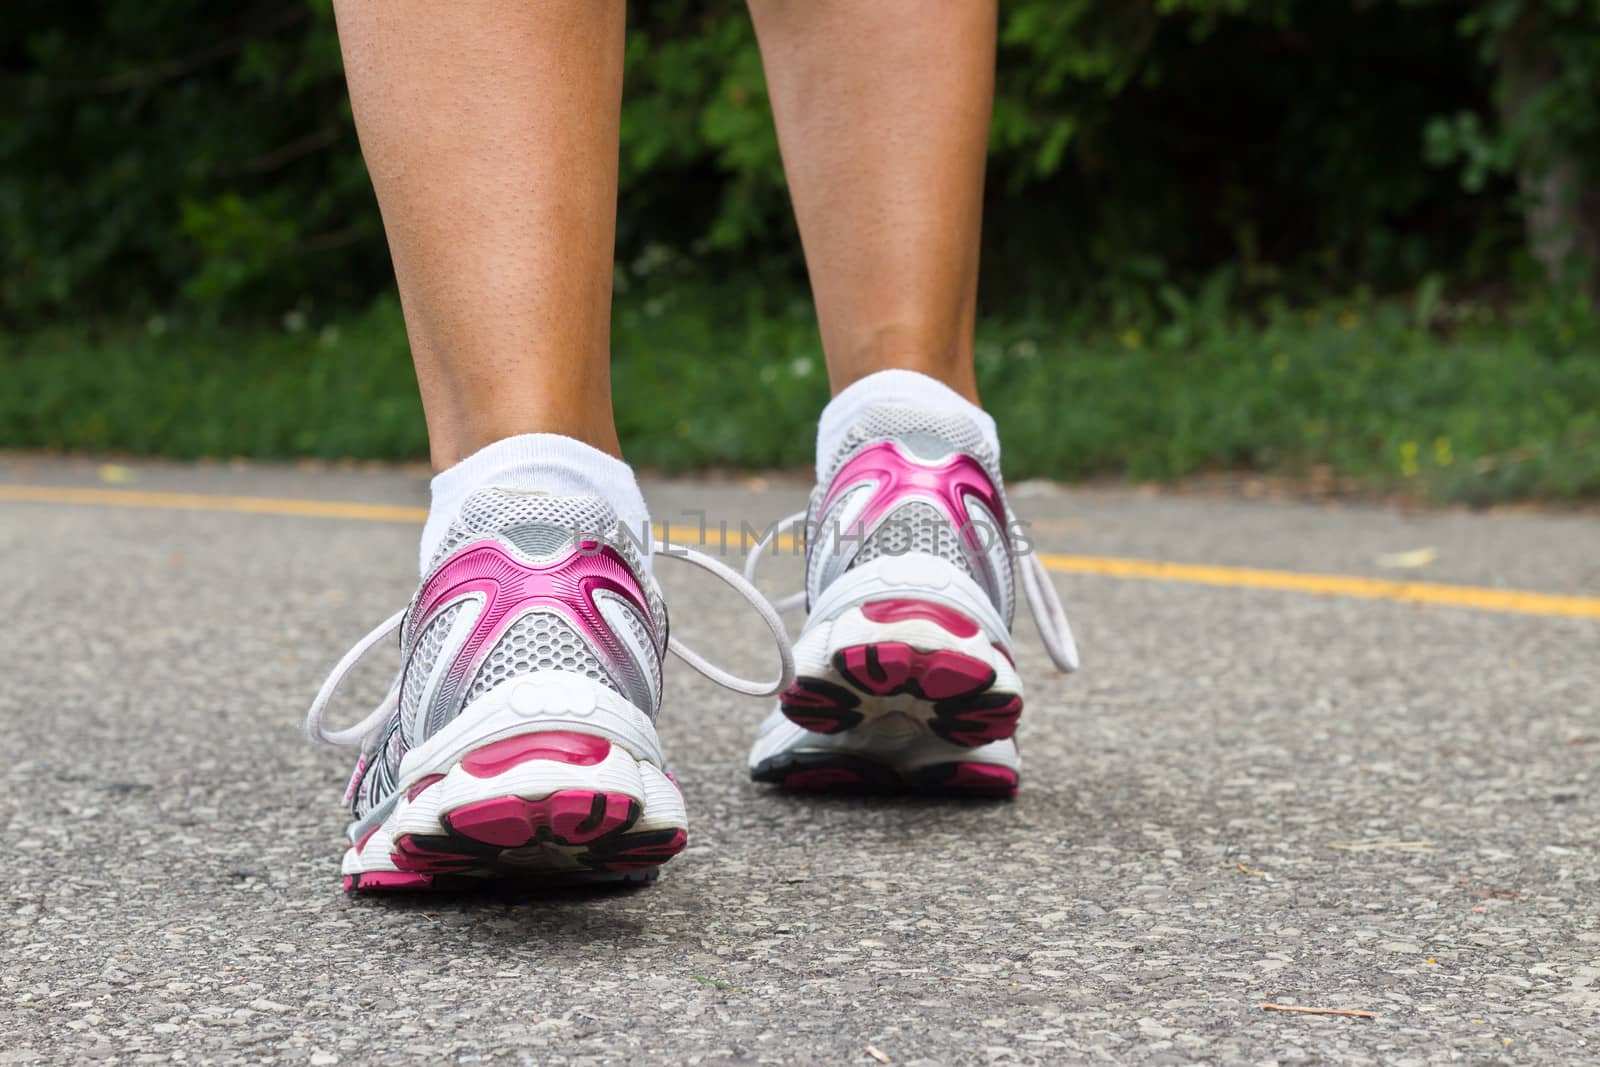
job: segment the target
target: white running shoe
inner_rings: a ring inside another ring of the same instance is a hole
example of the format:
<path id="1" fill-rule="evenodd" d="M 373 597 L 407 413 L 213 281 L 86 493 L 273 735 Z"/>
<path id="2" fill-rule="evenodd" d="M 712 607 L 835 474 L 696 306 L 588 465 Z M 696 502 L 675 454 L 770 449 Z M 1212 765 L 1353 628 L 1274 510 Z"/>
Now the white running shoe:
<path id="1" fill-rule="evenodd" d="M 809 511 L 788 517 L 778 530 L 806 518 L 808 618 L 794 649 L 797 677 L 760 729 L 748 762 L 753 779 L 796 789 L 911 789 L 1008 796 L 1018 788 L 1020 763 L 1013 735 L 1023 707 L 1023 687 L 1013 659 L 1014 565 L 1052 661 L 1065 672 L 1077 669 L 1077 651 L 1062 606 L 1039 560 L 1013 549 L 1014 520 L 1005 503 L 997 459 L 971 420 L 897 405 L 870 407 L 852 428 L 814 491 Z M 748 578 L 769 542 L 761 543 L 746 562 Z"/>
<path id="2" fill-rule="evenodd" d="M 783 666 L 776 684 L 752 683 L 727 675 L 668 637 L 666 608 L 635 540 L 601 499 L 486 489 L 469 496 L 410 605 L 373 631 L 337 664 L 307 713 L 306 730 L 313 740 L 361 749 L 346 795 L 353 816 L 342 866 L 345 890 L 407 890 L 470 885 L 496 876 L 546 880 L 647 880 L 688 842 L 684 801 L 662 753 L 654 725 L 661 701 L 663 656 L 669 648 L 715 681 L 751 695 L 774 695 L 793 678 L 792 658 L 779 616 L 739 574 L 699 553 L 671 546 L 674 554 L 717 573 L 750 599 L 778 640 Z M 369 649 L 398 630 L 402 669 L 384 702 L 354 728 L 336 731 L 323 727 L 324 712 L 342 678 Z"/>

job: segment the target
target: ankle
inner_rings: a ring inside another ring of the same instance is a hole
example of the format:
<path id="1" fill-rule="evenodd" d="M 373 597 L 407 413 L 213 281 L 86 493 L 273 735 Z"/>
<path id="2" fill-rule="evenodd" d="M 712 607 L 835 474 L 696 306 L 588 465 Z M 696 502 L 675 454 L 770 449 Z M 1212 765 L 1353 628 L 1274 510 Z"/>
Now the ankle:
<path id="1" fill-rule="evenodd" d="M 912 371 L 944 384 L 974 404 L 978 402 L 971 331 L 956 331 L 953 337 L 948 323 L 933 324 L 894 323 L 877 327 L 853 339 L 835 343 L 827 349 L 830 384 L 835 395 L 868 376 L 886 370 Z"/>
<path id="2" fill-rule="evenodd" d="M 440 474 L 501 441 L 531 435 L 559 436 L 579 442 L 620 461 L 621 447 L 607 398 L 606 407 L 597 411 L 584 411 L 575 406 L 561 410 L 542 410 L 535 408 L 473 409 L 469 417 L 430 419 L 430 457 L 433 473 Z"/>

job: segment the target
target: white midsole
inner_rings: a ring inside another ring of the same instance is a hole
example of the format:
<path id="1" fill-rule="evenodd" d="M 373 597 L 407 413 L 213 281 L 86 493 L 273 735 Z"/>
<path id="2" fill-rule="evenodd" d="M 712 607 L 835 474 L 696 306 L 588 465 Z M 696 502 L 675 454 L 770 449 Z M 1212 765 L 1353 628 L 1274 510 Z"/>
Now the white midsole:
<path id="1" fill-rule="evenodd" d="M 406 754 L 399 769 L 401 782 L 441 771 L 477 746 L 505 737 L 544 730 L 570 730 L 606 738 L 630 751 L 637 759 L 663 765 L 664 759 L 651 718 L 611 688 L 583 675 L 562 671 L 542 671 L 507 680 L 468 705 L 462 712 L 429 740 Z"/>
<path id="2" fill-rule="evenodd" d="M 881 556 L 851 569 L 831 583 L 811 607 L 807 622 L 808 628 L 816 622 L 829 621 L 849 609 L 869 600 L 885 598 L 910 598 L 934 602 L 953 608 L 977 622 L 989 641 L 1009 642 L 1010 629 L 987 595 L 972 578 L 948 561 L 926 553 L 908 553 L 896 556 Z"/>
<path id="3" fill-rule="evenodd" d="M 442 779 L 421 791 L 414 801 L 403 791 L 389 813 L 363 842 L 366 831 L 352 837 L 352 847 L 345 852 L 342 874 L 398 870 L 391 858 L 395 840 L 408 835 L 433 836 L 448 833 L 441 817 L 469 804 L 511 796 L 538 800 L 565 790 L 585 790 L 625 795 L 641 803 L 643 812 L 628 832 L 688 827 L 682 794 L 659 767 L 635 759 L 615 745 L 600 763 L 584 766 L 556 760 L 532 759 L 487 778 L 476 777 L 458 763 Z"/>
<path id="4" fill-rule="evenodd" d="M 410 788 L 425 776 L 451 773 L 465 755 L 485 745 L 524 734 L 549 731 L 572 732 L 603 738 L 614 744 L 613 755 L 620 753 L 640 765 L 651 765 L 659 776 L 666 762 L 650 718 L 609 687 L 583 675 L 560 671 L 544 671 L 510 679 L 473 701 L 459 715 L 422 745 L 406 753 L 400 764 L 397 786 L 389 800 L 346 828 L 352 842 L 359 839 L 376 824 L 387 822 Z"/>
<path id="5" fill-rule="evenodd" d="M 764 722 L 748 758 L 748 767 L 754 771 L 766 760 L 779 755 L 830 754 L 861 755 L 889 766 L 904 776 L 926 767 L 951 763 L 971 762 L 1002 766 L 1014 771 L 1020 770 L 1020 757 L 1014 740 L 1008 739 L 970 748 L 955 745 L 936 737 L 896 730 L 893 723 L 867 724 L 850 731 L 829 735 L 808 731 L 791 722 L 779 712 L 775 712 Z"/>
<path id="6" fill-rule="evenodd" d="M 1009 656 L 1010 635 L 985 593 L 966 575 L 947 561 L 922 553 L 895 557 L 881 557 L 846 573 L 834 582 L 808 618 L 800 637 L 794 644 L 796 674 L 802 677 L 834 677 L 833 657 L 841 648 L 898 641 L 921 651 L 950 650 L 978 659 L 995 670 L 994 689 L 1022 693 L 1022 680 Z M 963 638 L 932 619 L 912 618 L 882 622 L 868 619 L 862 605 L 876 599 L 929 601 L 957 610 L 978 625 L 977 633 Z M 908 696 L 865 697 L 865 702 L 874 710 L 913 704 L 916 699 Z"/>
<path id="7" fill-rule="evenodd" d="M 960 637 L 932 620 L 914 619 L 880 622 L 869 619 L 859 606 L 851 606 L 831 620 L 808 625 L 794 645 L 796 674 L 803 677 L 831 677 L 834 673 L 832 658 L 839 650 L 859 645 L 899 642 L 924 651 L 938 649 L 956 651 L 984 662 L 995 671 L 994 689 L 1022 693 L 1022 680 L 1011 661 L 982 630 L 969 637 Z M 875 702 L 901 702 L 897 697 L 874 697 Z"/>

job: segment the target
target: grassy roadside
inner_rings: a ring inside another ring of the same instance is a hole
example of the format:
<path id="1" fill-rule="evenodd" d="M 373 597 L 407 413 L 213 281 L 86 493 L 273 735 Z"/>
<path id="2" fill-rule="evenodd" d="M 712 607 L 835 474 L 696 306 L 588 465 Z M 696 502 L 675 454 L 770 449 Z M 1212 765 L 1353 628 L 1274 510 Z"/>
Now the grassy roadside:
<path id="1" fill-rule="evenodd" d="M 1321 468 L 1374 488 L 1401 488 L 1442 501 L 1482 503 L 1512 499 L 1600 497 L 1600 323 L 1547 310 L 1506 317 L 1460 312 L 1448 333 L 1421 328 L 1413 308 L 1352 304 L 1309 312 L 1280 311 L 1250 323 L 1222 314 L 1179 314 L 1149 327 L 1106 330 L 1049 328 L 1041 318 L 986 322 L 980 331 L 979 375 L 987 406 L 1000 417 L 1008 476 L 1070 479 L 1119 473 L 1134 479 L 1168 479 L 1207 470 L 1238 469 L 1295 475 Z M 0 335 L 0 447 L 99 450 L 171 456 L 418 458 L 425 455 L 425 438 L 398 310 L 388 302 L 323 325 L 288 319 L 280 330 L 179 329 L 156 320 L 141 327 L 64 326 L 27 335 Z M 671 293 L 623 293 L 615 318 L 615 388 L 621 435 L 635 463 L 665 469 L 804 466 L 809 460 L 815 413 L 826 398 L 825 373 L 814 324 L 804 301 L 749 294 L 741 299 L 687 285 Z"/>

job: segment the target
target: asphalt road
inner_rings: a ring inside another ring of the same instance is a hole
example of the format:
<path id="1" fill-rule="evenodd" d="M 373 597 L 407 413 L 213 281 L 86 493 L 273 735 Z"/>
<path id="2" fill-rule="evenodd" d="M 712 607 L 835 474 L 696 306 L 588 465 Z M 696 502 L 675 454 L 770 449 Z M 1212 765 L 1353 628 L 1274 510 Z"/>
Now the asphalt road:
<path id="1" fill-rule="evenodd" d="M 1057 574 L 1085 655 L 1082 674 L 1057 677 L 1029 632 L 1020 648 L 1031 697 L 1022 728 L 1023 794 L 1012 804 L 788 797 L 748 782 L 742 761 L 763 707 L 676 669 L 660 729 L 690 804 L 691 845 L 650 888 L 566 893 L 351 900 L 337 889 L 346 758 L 303 743 L 298 718 L 333 659 L 412 593 L 417 528 L 409 522 L 174 509 L 168 497 L 20 501 L 14 485 L 420 505 L 424 480 L 415 472 L 132 465 L 0 457 L 0 813 L 7 864 L 0 956 L 0 1062 L 182 1062 L 1189 1063 L 1600 1063 L 1600 620 L 1089 574 Z M 1600 518 L 1445 514 L 1017 486 L 1014 501 L 1053 552 L 1425 581 L 1600 598 Z M 751 672 L 766 669 L 751 619 L 725 589 L 665 563 L 674 632 Z M 658 516 L 694 509 L 765 525 L 803 500 L 794 484 L 662 482 L 647 487 Z M 1263 1011 L 1266 1002 L 1373 1011 L 1374 1020 Z M 770 591 L 786 592 L 799 567 L 775 563 Z"/>

